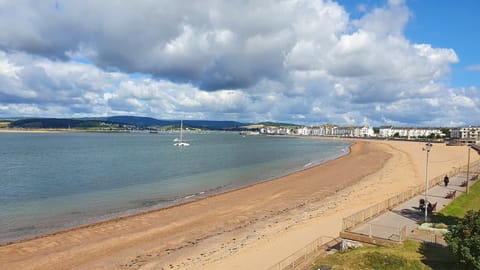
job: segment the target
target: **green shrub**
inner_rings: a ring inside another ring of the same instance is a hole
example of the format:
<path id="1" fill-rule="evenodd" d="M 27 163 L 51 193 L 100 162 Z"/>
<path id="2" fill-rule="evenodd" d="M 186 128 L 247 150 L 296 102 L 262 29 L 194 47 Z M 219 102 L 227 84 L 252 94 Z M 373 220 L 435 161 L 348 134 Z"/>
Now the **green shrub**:
<path id="1" fill-rule="evenodd" d="M 449 248 L 461 264 L 465 266 L 465 269 L 480 269 L 480 211 L 468 211 L 463 219 L 462 217 L 455 226 L 451 228 L 450 232 L 444 236 Z"/>

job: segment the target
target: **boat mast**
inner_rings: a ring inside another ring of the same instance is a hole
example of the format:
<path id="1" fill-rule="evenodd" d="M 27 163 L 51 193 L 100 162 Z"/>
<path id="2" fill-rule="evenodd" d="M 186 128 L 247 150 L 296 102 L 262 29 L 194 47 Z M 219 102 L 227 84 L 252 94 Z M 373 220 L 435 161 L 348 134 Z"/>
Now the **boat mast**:
<path id="1" fill-rule="evenodd" d="M 180 142 L 183 142 L 183 120 L 181 120 L 180 133 Z"/>

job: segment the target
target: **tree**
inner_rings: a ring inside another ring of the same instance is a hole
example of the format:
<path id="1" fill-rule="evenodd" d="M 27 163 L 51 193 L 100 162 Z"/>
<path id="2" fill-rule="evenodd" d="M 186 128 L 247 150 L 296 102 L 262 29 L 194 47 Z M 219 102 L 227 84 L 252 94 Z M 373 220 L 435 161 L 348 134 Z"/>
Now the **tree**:
<path id="1" fill-rule="evenodd" d="M 460 219 L 458 223 L 445 235 L 445 239 L 448 244 L 448 247 L 457 258 L 461 264 L 465 266 L 465 269 L 480 269 L 480 211 L 468 211 L 464 218 Z"/>
<path id="2" fill-rule="evenodd" d="M 443 134 L 445 134 L 445 137 L 449 138 L 450 136 L 450 129 L 448 128 L 442 128 L 440 129 Z"/>

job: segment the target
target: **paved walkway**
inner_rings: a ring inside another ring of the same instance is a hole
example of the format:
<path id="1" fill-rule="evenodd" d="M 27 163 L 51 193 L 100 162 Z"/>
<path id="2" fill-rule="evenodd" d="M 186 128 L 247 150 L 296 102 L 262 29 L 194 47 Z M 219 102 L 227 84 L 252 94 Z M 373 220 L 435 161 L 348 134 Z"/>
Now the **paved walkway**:
<path id="1" fill-rule="evenodd" d="M 420 199 L 425 198 L 425 194 L 421 194 L 416 196 L 397 206 L 390 211 L 388 211 L 367 222 L 356 227 L 350 231 L 355 233 L 397 241 L 399 241 L 399 232 L 403 226 L 406 226 L 407 237 L 414 238 L 418 238 L 419 233 L 417 229 L 419 224 L 423 223 L 425 219 L 425 213 L 418 208 Z M 464 193 L 467 188 L 461 185 L 466 179 L 466 174 L 462 173 L 455 176 L 449 176 L 450 180 L 449 184 L 446 188 L 443 183 L 444 182 L 429 189 L 428 194 L 428 199 L 432 204 L 437 203 L 435 211 L 439 211 L 451 202 L 452 198 L 445 198 L 449 192 L 456 191 L 456 198 Z M 472 169 L 476 173 L 470 174 L 469 179 L 480 171 L 480 166 Z M 470 186 L 477 181 L 469 181 Z"/>

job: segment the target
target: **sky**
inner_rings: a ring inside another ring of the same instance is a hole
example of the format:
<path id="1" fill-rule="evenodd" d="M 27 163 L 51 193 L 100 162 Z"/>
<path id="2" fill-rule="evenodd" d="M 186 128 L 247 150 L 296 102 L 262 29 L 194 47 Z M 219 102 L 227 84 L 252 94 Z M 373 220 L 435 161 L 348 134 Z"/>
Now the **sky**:
<path id="1" fill-rule="evenodd" d="M 480 22 L 476 18 L 480 5 L 480 0 L 449 1 L 445 0 L 264 0 L 260 1 L 230 0 L 175 1 L 165 0 L 142 0 L 132 1 L 110 0 L 42 0 L 0 0 L 0 118 L 23 117 L 93 117 L 123 115 L 145 116 L 161 119 L 231 120 L 249 123 L 272 121 L 312 125 L 331 123 L 342 125 L 454 127 L 480 124 L 480 55 L 478 51 Z"/>

